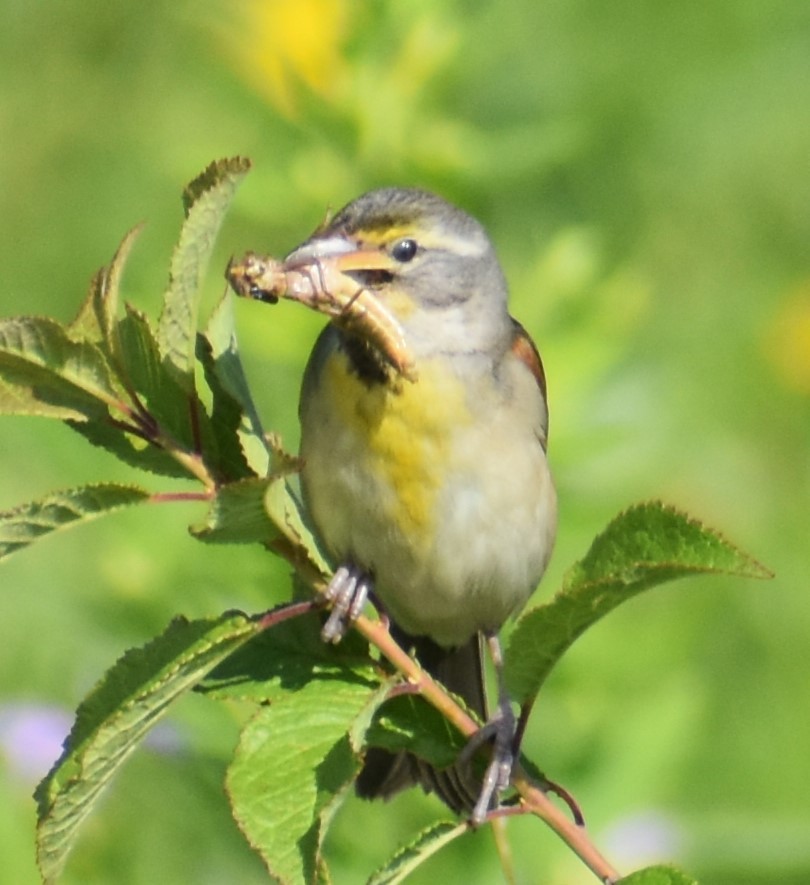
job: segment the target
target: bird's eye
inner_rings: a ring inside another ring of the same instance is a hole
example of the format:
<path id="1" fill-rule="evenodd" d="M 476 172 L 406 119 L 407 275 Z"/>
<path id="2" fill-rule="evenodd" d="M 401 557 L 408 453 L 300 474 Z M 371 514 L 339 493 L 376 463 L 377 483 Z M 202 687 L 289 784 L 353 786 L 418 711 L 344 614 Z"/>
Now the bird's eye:
<path id="1" fill-rule="evenodd" d="M 397 241 L 392 247 L 391 252 L 393 258 L 402 263 L 410 262 L 414 257 L 419 249 L 416 241 L 408 238 Z"/>

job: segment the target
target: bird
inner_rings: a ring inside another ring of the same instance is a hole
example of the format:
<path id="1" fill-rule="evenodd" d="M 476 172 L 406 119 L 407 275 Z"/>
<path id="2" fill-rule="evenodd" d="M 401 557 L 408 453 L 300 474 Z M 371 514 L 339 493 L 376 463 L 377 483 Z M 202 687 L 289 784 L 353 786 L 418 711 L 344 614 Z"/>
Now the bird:
<path id="1" fill-rule="evenodd" d="M 405 379 L 362 328 L 329 323 L 319 335 L 305 369 L 299 403 L 302 496 L 318 539 L 337 566 L 326 594 L 336 603 L 323 629 L 324 640 L 338 641 L 371 595 L 390 622 L 393 635 L 445 688 L 461 697 L 485 724 L 480 734 L 495 744 L 486 778 L 475 777 L 469 755 L 442 771 L 408 753 L 369 748 L 355 786 L 361 798 L 389 797 L 413 784 L 435 793 L 453 810 L 481 823 L 508 783 L 513 760 L 515 721 L 502 679 L 498 630 L 527 603 L 548 565 L 557 529 L 557 498 L 547 459 L 548 411 L 544 367 L 530 335 L 509 313 L 507 282 L 490 238 L 479 220 L 437 195 L 417 188 L 387 187 L 369 191 L 346 205 L 285 258 L 288 266 L 334 261 L 395 318 L 413 362 L 414 376 Z M 483 683 L 482 650 L 488 642 L 499 674 L 498 708 L 488 715 Z"/>

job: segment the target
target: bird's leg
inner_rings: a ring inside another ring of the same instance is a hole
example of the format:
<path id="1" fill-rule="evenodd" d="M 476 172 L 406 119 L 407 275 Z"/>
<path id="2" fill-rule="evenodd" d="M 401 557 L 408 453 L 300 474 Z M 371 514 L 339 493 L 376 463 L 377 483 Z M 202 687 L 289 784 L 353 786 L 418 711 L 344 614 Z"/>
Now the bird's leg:
<path id="1" fill-rule="evenodd" d="M 350 563 L 346 563 L 337 568 L 325 592 L 325 597 L 333 603 L 331 612 L 321 631 L 323 641 L 336 644 L 344 637 L 349 627 L 360 615 L 371 591 L 372 583 L 367 573 Z"/>
<path id="2" fill-rule="evenodd" d="M 502 650 L 496 633 L 486 633 L 485 637 L 493 663 L 497 679 L 498 701 L 496 710 L 489 718 L 487 722 L 470 740 L 462 753 L 462 758 L 470 758 L 485 741 L 493 740 L 491 759 L 485 774 L 479 794 L 470 819 L 473 826 L 479 826 L 484 822 L 494 800 L 496 806 L 500 793 L 509 787 L 515 752 L 514 744 L 516 727 L 516 720 L 506 688 L 504 675 Z"/>

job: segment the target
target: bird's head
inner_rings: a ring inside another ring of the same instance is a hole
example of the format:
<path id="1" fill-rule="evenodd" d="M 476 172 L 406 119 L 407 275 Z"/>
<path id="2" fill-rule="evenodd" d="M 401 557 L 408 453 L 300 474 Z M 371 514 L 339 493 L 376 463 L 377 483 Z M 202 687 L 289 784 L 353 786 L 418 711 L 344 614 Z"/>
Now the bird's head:
<path id="1" fill-rule="evenodd" d="M 325 264 L 354 280 L 387 308 L 402 328 L 408 347 L 416 358 L 441 353 L 495 352 L 509 343 L 511 333 L 505 280 L 491 243 L 483 227 L 474 218 L 439 197 L 418 189 L 388 188 L 371 191 L 345 206 L 284 260 L 287 267 Z"/>

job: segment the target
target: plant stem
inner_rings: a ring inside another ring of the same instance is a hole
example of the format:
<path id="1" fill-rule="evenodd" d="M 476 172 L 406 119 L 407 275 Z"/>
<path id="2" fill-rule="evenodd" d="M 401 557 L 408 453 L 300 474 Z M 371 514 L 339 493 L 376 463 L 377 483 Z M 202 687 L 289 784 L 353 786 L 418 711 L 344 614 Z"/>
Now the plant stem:
<path id="1" fill-rule="evenodd" d="M 189 501 L 210 501 L 212 496 L 212 491 L 194 492 L 181 492 L 163 492 L 153 493 L 149 500 L 154 503 L 169 503 Z"/>
<path id="2" fill-rule="evenodd" d="M 546 794 L 532 781 L 518 763 L 514 767 L 512 777 L 514 785 L 520 795 L 524 808 L 542 819 L 578 856 L 605 885 L 617 882 L 621 877 L 620 873 L 606 860 L 591 840 L 584 826 L 577 825 L 563 811 L 553 804 Z"/>
<path id="3" fill-rule="evenodd" d="M 440 685 L 410 656 L 396 643 L 385 625 L 379 621 L 374 621 L 362 615 L 355 623 L 355 628 L 385 656 L 431 704 L 466 736 L 472 737 L 481 726 L 450 697 Z M 591 840 L 586 830 L 563 813 L 529 777 L 517 762 L 513 770 L 512 781 L 521 798 L 524 809 L 542 819 L 578 856 L 605 885 L 618 881 L 620 874 L 602 855 Z"/>
<path id="4" fill-rule="evenodd" d="M 189 452 L 168 441 L 164 445 L 161 439 L 158 443 L 161 447 L 194 477 L 200 480 L 207 490 L 212 491 L 216 486 L 216 482 L 209 472 L 202 458 L 197 454 Z"/>

